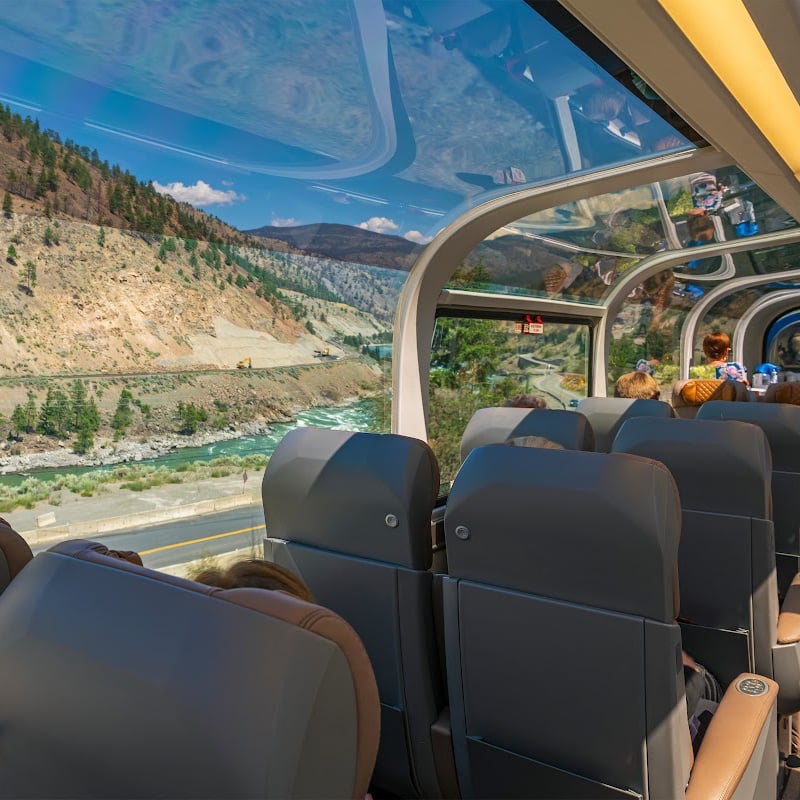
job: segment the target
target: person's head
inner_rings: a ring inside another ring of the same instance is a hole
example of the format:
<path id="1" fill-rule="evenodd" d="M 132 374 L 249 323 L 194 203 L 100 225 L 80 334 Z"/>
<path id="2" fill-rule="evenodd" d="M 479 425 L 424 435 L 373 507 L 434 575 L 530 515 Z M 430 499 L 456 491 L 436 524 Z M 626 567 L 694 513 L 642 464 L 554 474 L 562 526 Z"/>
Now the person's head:
<path id="1" fill-rule="evenodd" d="M 236 562 L 226 569 L 208 569 L 201 572 L 193 578 L 196 582 L 225 589 L 240 588 L 256 588 L 281 591 L 291 594 L 305 601 L 314 603 L 315 599 L 304 582 L 288 569 L 262 559 L 250 559 Z"/>
<path id="2" fill-rule="evenodd" d="M 616 119 L 625 105 L 625 98 L 622 93 L 606 87 L 602 86 L 594 89 L 585 100 L 583 107 L 584 114 L 589 120 L 607 122 Z"/>
<path id="3" fill-rule="evenodd" d="M 538 408 L 542 409 L 547 407 L 545 400 L 537 395 L 529 394 L 521 394 L 508 398 L 503 405 L 504 407 L 527 408 Z"/>
<path id="4" fill-rule="evenodd" d="M 721 332 L 707 334 L 703 341 L 703 351 L 706 357 L 711 361 L 722 361 L 726 360 L 731 347 L 730 337 L 726 334 Z"/>
<path id="5" fill-rule="evenodd" d="M 615 386 L 614 397 L 634 399 L 659 399 L 660 395 L 660 390 L 658 385 L 654 378 L 646 372 L 640 371 L 635 371 L 622 375 L 618 380 Z"/>
<path id="6" fill-rule="evenodd" d="M 690 214 L 687 218 L 687 230 L 691 239 L 695 241 L 713 241 L 715 237 L 715 231 L 712 219 L 704 214 Z"/>
<path id="7" fill-rule="evenodd" d="M 565 449 L 561 444 L 542 436 L 531 435 L 512 438 L 506 441 L 506 445 L 520 447 L 533 447 L 547 449 L 554 449 L 561 450 Z"/>

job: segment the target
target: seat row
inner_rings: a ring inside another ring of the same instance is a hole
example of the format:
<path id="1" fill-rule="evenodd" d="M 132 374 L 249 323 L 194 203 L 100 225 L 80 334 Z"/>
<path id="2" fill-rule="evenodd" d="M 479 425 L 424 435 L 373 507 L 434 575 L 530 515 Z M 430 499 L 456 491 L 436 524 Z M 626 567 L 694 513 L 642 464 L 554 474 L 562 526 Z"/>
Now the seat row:
<path id="1" fill-rule="evenodd" d="M 746 424 L 652 418 L 631 418 L 617 433 L 611 455 L 583 452 L 594 435 L 587 419 L 572 412 L 493 408 L 480 416 L 519 415 L 512 434 L 572 437 L 569 452 L 486 446 L 465 436 L 466 457 L 445 509 L 448 574 L 432 574 L 431 517 L 439 487 L 437 462 L 427 444 L 401 436 L 300 429 L 287 435 L 271 459 L 262 485 L 270 557 L 305 578 L 321 607 L 255 590 L 213 590 L 109 558 L 97 544 L 66 543 L 40 555 L 20 573 L 20 555 L 6 549 L 11 585 L 0 601 L 0 688 L 5 749 L 0 751 L 0 796 L 86 794 L 86 786 L 103 796 L 187 796 L 261 796 L 360 796 L 372 767 L 380 697 L 380 746 L 372 781 L 377 790 L 403 797 L 510 796 L 676 797 L 689 777 L 681 676 L 673 658 L 681 640 L 732 689 L 740 705 L 756 697 L 759 711 L 739 710 L 759 732 L 757 738 L 715 734 L 709 743 L 749 741 L 747 752 L 726 753 L 722 763 L 744 765 L 735 780 L 745 796 L 761 796 L 777 771 L 773 720 L 777 678 L 781 714 L 797 711 L 798 600 L 791 591 L 780 617 L 770 556 L 770 450 L 760 429 Z M 724 774 L 701 755 L 691 775 L 695 787 Z M 138 773 L 123 778 L 112 768 L 134 754 Z M 95 752 L 109 752 L 109 767 L 98 771 Z M 51 770 L 36 774 L 35 759 L 45 759 Z M 680 506 L 686 523 L 679 550 Z M 723 713 L 714 730 L 732 725 Z M 157 753 L 175 750 L 168 764 Z"/>
<path id="2" fill-rule="evenodd" d="M 662 463 L 634 455 L 481 445 L 470 451 L 455 480 L 445 510 L 448 574 L 433 576 L 429 522 L 438 483 L 435 459 L 425 443 L 399 436 L 301 429 L 289 432 L 269 462 L 262 487 L 270 558 L 301 575 L 321 602 L 348 620 L 360 635 L 374 666 L 381 700 L 382 737 L 373 782 L 378 789 L 400 797 L 677 797 L 688 787 L 718 782 L 739 788 L 730 796 L 773 797 L 778 770 L 776 714 L 775 653 L 797 651 L 797 644 L 776 642 L 777 599 L 768 519 L 760 528 L 751 520 L 750 550 L 729 586 L 709 581 L 712 612 L 726 605 L 716 591 L 731 592 L 728 618 L 692 620 L 694 655 L 724 666 L 720 677 L 729 688 L 691 772 L 680 650 L 678 567 L 681 503 L 674 477 Z M 761 436 L 761 515 L 767 513 L 770 469 L 767 442 L 757 427 L 740 425 L 751 440 L 735 442 L 747 450 Z M 713 427 L 724 443 L 726 423 L 636 418 L 621 428 L 620 438 L 636 423 L 675 425 L 685 434 Z M 755 632 L 748 595 L 761 597 L 771 628 Z M 798 710 L 799 673 L 783 681 L 791 688 L 780 700 L 784 710 Z M 700 587 L 688 599 L 692 615 L 706 610 Z"/>
<path id="3" fill-rule="evenodd" d="M 544 436 L 568 449 L 609 452 L 623 424 L 628 420 L 640 417 L 670 419 L 674 417 L 673 407 L 663 401 L 592 397 L 582 400 L 577 407 L 577 412 L 544 409 L 488 408 L 478 410 L 468 424 L 462 437 L 461 450 L 462 462 L 473 447 L 525 436 Z M 779 596 L 784 597 L 789 586 L 800 569 L 800 503 L 796 502 L 800 491 L 800 406 L 783 403 L 732 402 L 721 400 L 707 400 L 694 408 L 693 419 L 738 421 L 759 426 L 767 438 L 772 458 L 771 491 L 778 570 Z M 783 386 L 800 389 L 800 384 L 777 384 Z"/>

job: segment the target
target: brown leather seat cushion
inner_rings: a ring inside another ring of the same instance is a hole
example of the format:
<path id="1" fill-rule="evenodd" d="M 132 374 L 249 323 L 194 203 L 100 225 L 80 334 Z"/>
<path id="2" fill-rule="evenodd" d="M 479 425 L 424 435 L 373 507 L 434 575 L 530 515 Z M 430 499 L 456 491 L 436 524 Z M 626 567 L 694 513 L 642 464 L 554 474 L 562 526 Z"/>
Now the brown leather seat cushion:
<path id="1" fill-rule="evenodd" d="M 696 379 L 687 381 L 681 391 L 681 397 L 686 406 L 698 406 L 710 400 L 734 401 L 736 397 L 736 388 L 733 381 L 708 379 Z"/>

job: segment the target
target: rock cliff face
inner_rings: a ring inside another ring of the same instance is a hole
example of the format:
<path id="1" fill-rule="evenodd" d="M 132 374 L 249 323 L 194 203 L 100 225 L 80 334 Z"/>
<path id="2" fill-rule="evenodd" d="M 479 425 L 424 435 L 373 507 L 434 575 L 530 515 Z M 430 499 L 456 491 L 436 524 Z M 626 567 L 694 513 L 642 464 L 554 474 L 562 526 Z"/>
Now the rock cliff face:
<path id="1" fill-rule="evenodd" d="M 330 302 L 295 294 L 291 311 L 277 296 L 263 297 L 256 293 L 260 284 L 235 264 L 212 266 L 185 249 L 183 240 L 176 240 L 174 249 L 163 252 L 162 244 L 125 231 L 106 229 L 71 221 L 14 214 L 0 218 L 0 255 L 12 251 L 0 272 L 0 377 L 28 375 L 127 373 L 233 368 L 241 358 L 250 357 L 255 368 L 315 362 L 314 350 L 324 349 L 326 341 L 310 332 L 316 329 L 312 316 L 325 319 L 326 332 L 335 336 L 337 315 L 347 319 L 342 331 L 370 336 L 386 328 L 363 312 Z M 255 267 L 269 270 L 271 251 L 262 251 L 250 261 Z M 29 280 L 29 264 L 34 266 L 36 280 Z M 46 244 L 47 230 L 56 241 Z M 201 242 L 196 249 L 202 253 L 207 246 Z"/>

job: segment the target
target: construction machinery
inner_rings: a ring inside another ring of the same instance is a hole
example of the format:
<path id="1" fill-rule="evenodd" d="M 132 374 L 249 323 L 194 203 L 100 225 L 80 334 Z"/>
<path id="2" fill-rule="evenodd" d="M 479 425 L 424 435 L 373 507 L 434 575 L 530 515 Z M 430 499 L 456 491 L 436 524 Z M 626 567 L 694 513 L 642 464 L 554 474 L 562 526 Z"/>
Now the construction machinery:
<path id="1" fill-rule="evenodd" d="M 246 369 L 244 368 L 251 369 L 252 367 L 252 361 L 250 357 L 246 357 L 239 361 L 236 366 L 237 369 Z"/>

